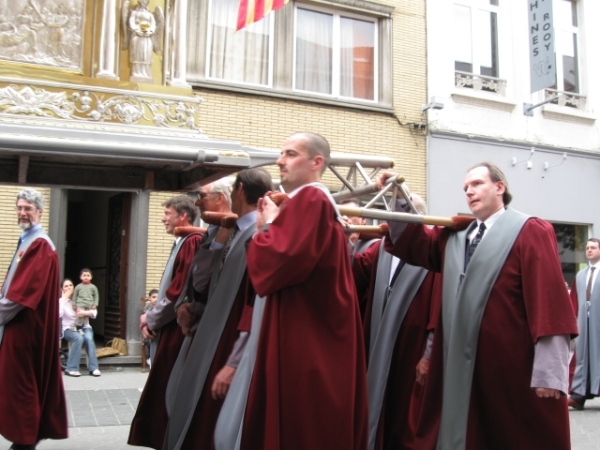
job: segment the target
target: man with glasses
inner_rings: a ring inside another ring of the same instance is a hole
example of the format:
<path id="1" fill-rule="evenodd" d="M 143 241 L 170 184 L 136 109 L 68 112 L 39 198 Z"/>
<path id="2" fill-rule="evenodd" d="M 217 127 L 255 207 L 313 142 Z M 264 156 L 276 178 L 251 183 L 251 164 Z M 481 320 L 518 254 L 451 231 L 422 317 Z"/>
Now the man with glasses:
<path id="1" fill-rule="evenodd" d="M 37 442 L 43 439 L 67 439 L 67 426 L 66 405 L 59 359 L 59 344 L 58 297 L 60 290 L 58 257 L 52 242 L 45 232 L 40 223 L 44 208 L 44 197 L 35 189 L 24 189 L 17 194 L 16 211 L 18 225 L 22 231 L 17 248 L 0 292 L 0 378 L 3 388 L 0 392 L 0 434 L 13 443 L 10 449 L 17 450 L 35 449 Z"/>

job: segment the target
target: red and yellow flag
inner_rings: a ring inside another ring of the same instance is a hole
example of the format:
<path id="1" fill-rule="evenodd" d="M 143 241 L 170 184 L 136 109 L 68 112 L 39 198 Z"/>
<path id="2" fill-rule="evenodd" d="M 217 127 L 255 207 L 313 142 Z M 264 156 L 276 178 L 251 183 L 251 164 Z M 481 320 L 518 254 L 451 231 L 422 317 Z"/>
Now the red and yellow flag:
<path id="1" fill-rule="evenodd" d="M 262 19 L 270 13 L 271 11 L 279 9 L 289 2 L 289 0 L 240 0 L 238 14 L 237 26 L 236 31 Z"/>

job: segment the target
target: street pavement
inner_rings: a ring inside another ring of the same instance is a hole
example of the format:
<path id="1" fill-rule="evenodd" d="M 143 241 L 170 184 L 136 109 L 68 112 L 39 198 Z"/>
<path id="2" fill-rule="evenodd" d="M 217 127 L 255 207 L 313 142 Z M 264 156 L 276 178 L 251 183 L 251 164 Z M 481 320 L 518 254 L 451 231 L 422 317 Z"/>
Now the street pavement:
<path id="1" fill-rule="evenodd" d="M 66 392 L 69 427 L 69 438 L 65 440 L 48 440 L 40 442 L 37 446 L 37 450 L 96 450 L 145 449 L 145 447 L 136 447 L 127 445 L 129 430 L 141 393 L 149 373 L 142 373 L 139 366 L 135 367 L 125 367 L 101 366 L 102 376 L 98 377 L 89 376 L 82 364 L 81 377 L 71 377 L 63 375 L 63 379 Z M 9 449 L 10 443 L 0 436 L 0 450 Z"/>
<path id="2" fill-rule="evenodd" d="M 130 425 L 148 374 L 142 373 L 139 367 L 102 367 L 102 377 L 92 377 L 82 370 L 82 376 L 77 378 L 63 376 L 68 405 L 69 427 L 69 438 L 65 440 L 45 441 L 38 444 L 37 450 L 110 450 L 133 449 L 142 450 L 146 448 L 130 446 L 126 444 Z M 600 450 L 600 398 L 586 401 L 586 408 L 582 411 L 570 410 L 572 450 Z M 8 449 L 11 444 L 0 436 L 0 450 Z"/>
<path id="3" fill-rule="evenodd" d="M 570 410 L 571 436 L 572 450 L 600 450 L 600 398 L 596 398 L 592 400 L 587 400 L 583 411 Z"/>

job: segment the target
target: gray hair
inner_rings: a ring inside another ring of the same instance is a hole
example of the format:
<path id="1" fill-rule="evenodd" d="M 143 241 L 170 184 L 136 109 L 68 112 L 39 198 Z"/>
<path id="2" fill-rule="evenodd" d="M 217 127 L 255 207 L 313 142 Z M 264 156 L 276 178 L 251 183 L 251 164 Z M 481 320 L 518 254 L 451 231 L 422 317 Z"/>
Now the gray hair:
<path id="1" fill-rule="evenodd" d="M 41 193 L 34 189 L 30 188 L 25 188 L 18 193 L 16 197 L 17 202 L 21 199 L 25 200 L 30 203 L 35 205 L 36 209 L 40 210 L 44 210 L 44 205 L 45 203 L 44 198 Z"/>
<path id="2" fill-rule="evenodd" d="M 231 208 L 231 194 L 233 187 L 233 180 L 229 177 L 225 177 L 214 182 L 209 185 L 211 193 L 220 194 L 224 194 L 228 207 Z"/>
<path id="3" fill-rule="evenodd" d="M 424 199 L 420 196 L 417 194 L 413 193 L 411 194 L 412 200 L 412 201 L 417 211 L 420 215 L 426 215 L 427 213 L 427 205 Z"/>

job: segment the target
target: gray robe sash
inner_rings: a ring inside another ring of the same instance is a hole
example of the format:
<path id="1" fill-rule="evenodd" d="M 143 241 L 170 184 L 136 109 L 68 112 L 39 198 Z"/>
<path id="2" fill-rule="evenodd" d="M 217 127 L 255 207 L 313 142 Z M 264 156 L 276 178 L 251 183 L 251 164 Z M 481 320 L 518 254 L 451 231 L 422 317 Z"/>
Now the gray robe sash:
<path id="1" fill-rule="evenodd" d="M 369 450 L 374 449 L 392 356 L 398 334 L 404 319 L 405 315 L 428 272 L 426 269 L 405 264 L 401 270 L 391 290 L 386 304 L 384 305 L 386 291 L 389 284 L 392 256 L 384 250 L 383 240 L 380 245 L 374 297 L 373 301 L 370 340 L 370 348 L 367 378 L 369 409 Z"/>
<path id="2" fill-rule="evenodd" d="M 182 237 L 172 250 L 166 265 L 159 285 L 158 300 L 157 304 L 154 308 L 166 315 L 175 318 L 174 303 L 167 299 L 166 292 L 172 280 L 173 275 L 174 263 L 179 251 L 188 237 L 192 235 L 187 235 L 189 236 Z M 150 358 L 153 363 L 161 336 L 161 328 L 156 331 L 156 337 L 150 341 Z"/>
<path id="3" fill-rule="evenodd" d="M 227 262 L 220 271 L 220 264 L 215 264 L 211 282 L 211 287 L 207 305 L 193 339 L 186 338 L 187 345 L 181 349 L 170 377 L 167 388 L 166 397 L 167 410 L 170 416 L 165 441 L 164 450 L 179 450 L 186 436 L 198 402 L 206 382 L 206 376 L 211 366 L 226 323 L 247 267 L 246 252 L 246 242 L 255 233 L 255 228 L 251 226 L 243 231 L 227 256 Z"/>
<path id="4" fill-rule="evenodd" d="M 55 247 L 53 243 L 47 235 L 42 227 L 40 227 L 30 233 L 22 240 L 15 253 L 12 260 L 0 293 L 0 297 L 4 297 L 10 286 L 13 277 L 17 269 L 20 258 L 18 255 L 19 251 L 25 253 L 33 242 L 39 238 L 41 238 L 47 241 L 54 251 Z M 1 344 L 4 331 L 4 326 L 0 326 L 0 344 Z"/>
<path id="5" fill-rule="evenodd" d="M 444 376 L 442 416 L 437 446 L 437 450 L 456 450 L 465 448 L 472 379 L 476 356 L 480 326 L 490 293 L 505 262 L 507 257 L 529 216 L 508 208 L 498 219 L 481 242 L 472 257 L 465 273 L 463 273 L 466 250 L 468 229 L 451 235 L 446 245 L 443 274 L 443 294 L 442 311 L 444 346 Z"/>
<path id="6" fill-rule="evenodd" d="M 266 297 L 256 296 L 254 303 L 250 335 L 242 357 L 222 407 L 215 429 L 215 450 L 240 450 L 243 422 L 249 389 L 252 378 L 257 352 L 263 314 L 266 301 Z"/>
<path id="7" fill-rule="evenodd" d="M 589 374 L 590 393 L 596 395 L 600 390 L 600 276 L 596 275 L 590 300 L 589 321 L 586 303 L 587 277 L 590 270 L 589 266 L 576 274 L 576 286 L 578 298 L 578 323 L 579 335 L 576 341 L 576 367 L 571 389 L 575 393 L 585 397 Z"/>

